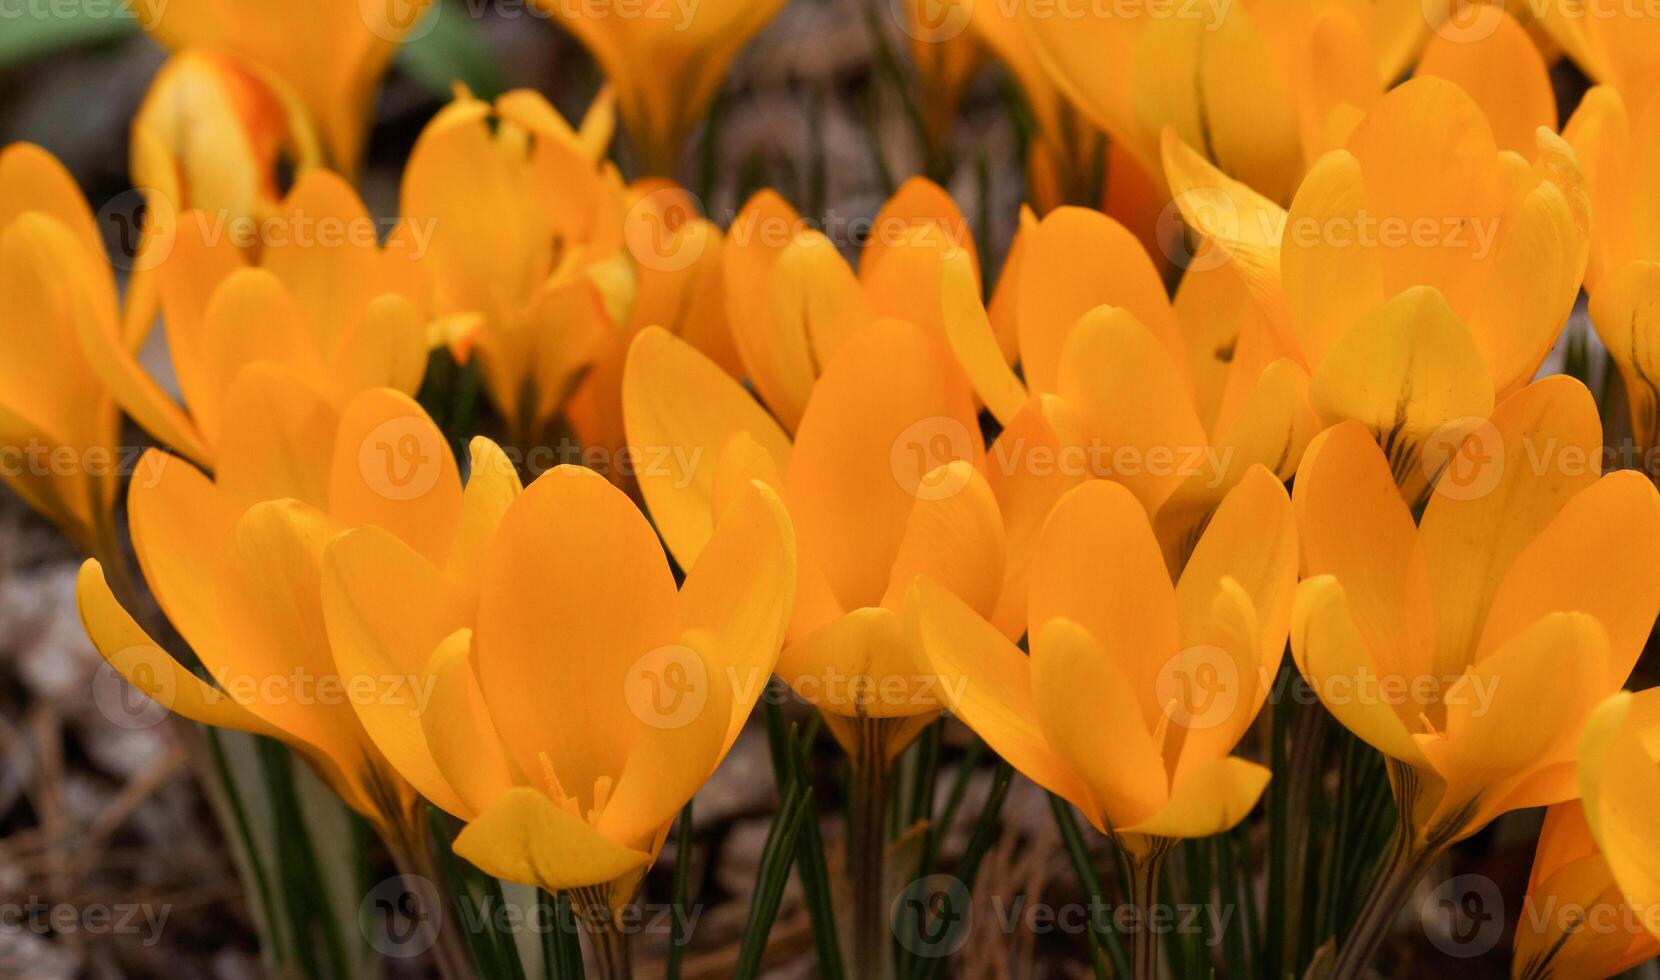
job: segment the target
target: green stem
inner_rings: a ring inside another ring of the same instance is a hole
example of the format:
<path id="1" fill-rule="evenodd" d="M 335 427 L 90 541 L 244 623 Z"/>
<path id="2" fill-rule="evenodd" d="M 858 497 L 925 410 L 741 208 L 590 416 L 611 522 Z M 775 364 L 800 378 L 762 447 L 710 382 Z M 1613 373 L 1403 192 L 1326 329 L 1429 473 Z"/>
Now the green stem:
<path id="1" fill-rule="evenodd" d="M 1145 854 L 1126 853 L 1129 865 L 1129 895 L 1138 915 L 1132 935 L 1131 952 L 1132 974 L 1134 980 L 1156 980 L 1159 969 L 1159 938 L 1154 927 L 1155 917 L 1160 899 L 1160 882 L 1164 860 L 1174 844 L 1173 840 L 1153 839 Z"/>
<path id="2" fill-rule="evenodd" d="M 1388 935 L 1397 915 L 1418 882 L 1439 857 L 1444 848 L 1420 842 L 1412 828 L 1410 801 L 1402 801 L 1394 840 L 1369 894 L 1352 927 L 1338 948 L 1328 980 L 1359 980 Z"/>
<path id="3" fill-rule="evenodd" d="M 858 977 L 875 980 L 888 974 L 888 944 L 883 926 L 884 871 L 886 842 L 885 825 L 887 803 L 889 723 L 883 719 L 859 719 L 857 751 L 852 761 L 851 874 L 853 893 L 853 928 L 852 932 L 853 974 Z"/>
<path id="4" fill-rule="evenodd" d="M 615 918 L 607 885 L 572 890 L 571 895 L 580 925 L 589 938 L 599 977 L 603 980 L 631 980 L 633 974 L 629 936 Z"/>

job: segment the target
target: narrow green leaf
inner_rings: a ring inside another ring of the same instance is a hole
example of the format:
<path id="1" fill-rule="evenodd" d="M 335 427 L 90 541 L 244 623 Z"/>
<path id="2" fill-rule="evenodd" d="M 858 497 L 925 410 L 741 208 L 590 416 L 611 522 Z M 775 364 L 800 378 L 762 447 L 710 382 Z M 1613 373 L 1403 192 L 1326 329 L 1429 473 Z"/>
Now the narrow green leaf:
<path id="1" fill-rule="evenodd" d="M 680 935 L 684 911 L 687 906 L 692 862 L 693 803 L 688 801 L 682 811 L 676 826 L 676 851 L 673 887 L 671 930 L 665 965 L 665 980 L 679 980 L 685 944 L 690 937 Z"/>
<path id="2" fill-rule="evenodd" d="M 813 817 L 813 791 L 798 784 L 792 786 L 781 805 L 769 830 L 757 874 L 757 881 L 742 944 L 733 974 L 734 980 L 753 980 L 758 974 L 794 860 L 802 824 Z"/>
<path id="3" fill-rule="evenodd" d="M 1089 903 L 1088 936 L 1094 955 L 1092 959 L 1096 975 L 1101 980 L 1105 980 L 1106 974 L 1101 954 L 1105 955 L 1111 962 L 1115 976 L 1127 977 L 1131 974 L 1128 955 L 1116 930 L 1099 931 L 1095 911 L 1105 907 L 1106 896 L 1074 817 L 1071 804 L 1053 793 L 1049 793 L 1049 802 L 1069 858 L 1078 877 L 1079 883 Z"/>

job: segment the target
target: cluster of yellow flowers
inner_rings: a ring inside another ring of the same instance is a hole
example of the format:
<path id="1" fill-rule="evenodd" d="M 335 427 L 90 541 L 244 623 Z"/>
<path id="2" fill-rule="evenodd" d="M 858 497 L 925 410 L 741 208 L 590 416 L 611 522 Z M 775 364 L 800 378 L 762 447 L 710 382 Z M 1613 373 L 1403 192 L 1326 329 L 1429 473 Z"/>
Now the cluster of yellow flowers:
<path id="1" fill-rule="evenodd" d="M 146 20 L 173 52 L 132 127 L 132 175 L 149 208 L 123 300 L 88 204 L 56 160 L 27 144 L 0 153 L 0 444 L 50 451 L 4 472 L 9 485 L 88 552 L 78 593 L 87 632 L 116 670 L 183 717 L 287 741 L 395 847 L 417 846 L 428 802 L 466 822 L 454 849 L 487 873 L 616 909 L 631 902 L 678 812 L 720 764 L 774 673 L 817 709 L 858 770 L 877 775 L 944 709 L 1114 840 L 1149 889 L 1172 842 L 1228 831 L 1255 807 L 1272 773 L 1238 755 L 1287 652 L 1332 716 L 1384 756 L 1401 816 L 1396 847 L 1359 927 L 1332 954 L 1332 976 L 1358 977 L 1408 889 L 1446 849 L 1512 809 L 1550 805 L 1531 891 L 1642 909 L 1660 898 L 1660 698 L 1623 692 L 1660 611 L 1660 502 L 1650 473 L 1609 472 L 1599 406 L 1576 379 L 1538 375 L 1585 286 L 1591 320 L 1624 378 L 1637 450 L 1660 444 L 1660 21 L 1560 13 L 1523 24 L 1495 5 L 1435 24 L 1418 3 L 1140 3 L 1126 16 L 1043 17 L 1018 4 L 949 4 L 941 37 L 912 22 L 934 140 L 948 140 L 954 103 L 985 48 L 1007 63 L 1032 107 L 1031 201 L 994 288 L 951 196 L 922 178 L 905 183 L 877 216 L 856 265 L 774 192 L 758 193 L 723 231 L 667 179 L 626 182 L 608 156 L 617 117 L 649 171 L 667 174 L 740 49 L 782 4 L 704 0 L 686 25 L 547 4 L 594 54 L 612 84 L 575 127 L 535 93 L 457 98 L 426 127 L 405 167 L 397 225 L 380 230 L 352 187 L 376 80 L 424 4 L 166 0 Z M 464 462 L 415 399 L 432 352 L 475 365 L 514 450 L 533 448 L 556 423 L 628 468 L 537 467 L 481 436 Z M 114 458 L 123 413 L 159 442 L 126 492 L 126 524 L 145 582 L 208 676 L 164 653 L 110 590 L 123 559 Z M 1517 975 L 1607 976 L 1660 951 L 1652 934 L 1521 929 Z M 321 704 L 280 688 L 294 676 L 413 680 L 404 692 Z M 1559 135 L 1546 51 L 1565 53 L 1598 82 Z M 159 312 L 179 398 L 138 357 Z M 1169 249 L 1188 253 L 1172 300 Z"/>

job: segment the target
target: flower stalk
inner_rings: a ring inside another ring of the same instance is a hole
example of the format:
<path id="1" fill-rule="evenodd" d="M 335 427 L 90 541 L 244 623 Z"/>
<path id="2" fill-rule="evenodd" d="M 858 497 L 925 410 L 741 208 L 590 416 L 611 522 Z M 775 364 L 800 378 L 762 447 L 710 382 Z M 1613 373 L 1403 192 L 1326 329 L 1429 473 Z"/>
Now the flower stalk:
<path id="1" fill-rule="evenodd" d="M 892 719 L 860 718 L 856 724 L 857 742 L 852 759 L 852 807 L 850 833 L 850 864 L 853 893 L 853 975 L 876 979 L 890 974 L 887 953 L 890 945 L 884 941 L 883 917 L 888 783 L 891 769 L 889 748 L 895 725 Z"/>
<path id="2" fill-rule="evenodd" d="M 1155 838 L 1144 842 L 1143 849 L 1122 848 L 1129 871 L 1129 892 L 1131 901 L 1137 912 L 1136 926 L 1132 935 L 1131 952 L 1132 974 L 1134 980 L 1156 980 L 1159 970 L 1159 936 L 1153 926 L 1160 897 L 1160 882 L 1165 859 L 1179 842 L 1175 839 Z"/>

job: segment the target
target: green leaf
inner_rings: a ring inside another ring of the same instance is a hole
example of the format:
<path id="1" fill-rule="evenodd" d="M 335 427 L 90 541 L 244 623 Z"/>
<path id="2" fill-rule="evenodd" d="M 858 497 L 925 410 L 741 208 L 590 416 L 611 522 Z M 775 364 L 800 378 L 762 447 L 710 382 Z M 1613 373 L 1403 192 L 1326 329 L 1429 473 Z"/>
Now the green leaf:
<path id="1" fill-rule="evenodd" d="M 673 881 L 673 914 L 671 918 L 671 932 L 665 966 L 665 980 L 680 980 L 684 947 L 689 938 L 681 935 L 681 925 L 684 917 L 683 912 L 687 905 L 692 861 L 693 802 L 688 801 L 682 811 L 676 827 L 676 851 Z"/>
<path id="2" fill-rule="evenodd" d="M 454 82 L 461 81 L 480 99 L 493 99 L 506 90 L 506 82 L 494 53 L 479 31 L 479 21 L 470 15 L 466 4 L 449 0 L 435 7 L 428 15 L 431 24 L 424 22 L 415 28 L 409 41 L 402 46 L 396 59 L 399 67 L 440 96 L 448 96 Z"/>
<path id="3" fill-rule="evenodd" d="M 799 836 L 804 823 L 814 819 L 813 791 L 797 783 L 792 785 L 781 805 L 770 828 L 763 850 L 749 916 L 737 962 L 732 975 L 735 980 L 753 980 L 758 974 L 795 857 Z"/>
<path id="4" fill-rule="evenodd" d="M 112 1 L 106 4 L 23 4 L 18 12 L 21 16 L 0 18 L 0 70 L 70 49 L 105 43 L 127 37 L 140 32 L 139 21 L 124 4 Z"/>
<path id="5" fill-rule="evenodd" d="M 1095 870 L 1073 814 L 1071 804 L 1050 792 L 1049 801 L 1069 858 L 1092 910 L 1104 907 L 1105 893 L 1098 875 Z M 1130 974 L 1130 962 L 1117 930 L 1100 931 L 1095 915 L 1091 914 L 1088 921 L 1088 934 L 1092 951 L 1096 976 L 1104 980 L 1106 975 L 1102 956 L 1111 960 L 1115 976 L 1127 978 Z"/>

